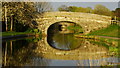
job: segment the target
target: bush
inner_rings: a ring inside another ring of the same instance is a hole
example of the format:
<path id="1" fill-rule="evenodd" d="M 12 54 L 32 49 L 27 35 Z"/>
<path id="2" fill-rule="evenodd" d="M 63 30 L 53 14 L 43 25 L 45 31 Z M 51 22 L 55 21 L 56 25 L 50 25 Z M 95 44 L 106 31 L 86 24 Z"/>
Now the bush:
<path id="1" fill-rule="evenodd" d="M 36 33 L 41 34 L 42 33 L 39 29 L 35 29 L 29 28 L 26 32 L 32 33 Z"/>

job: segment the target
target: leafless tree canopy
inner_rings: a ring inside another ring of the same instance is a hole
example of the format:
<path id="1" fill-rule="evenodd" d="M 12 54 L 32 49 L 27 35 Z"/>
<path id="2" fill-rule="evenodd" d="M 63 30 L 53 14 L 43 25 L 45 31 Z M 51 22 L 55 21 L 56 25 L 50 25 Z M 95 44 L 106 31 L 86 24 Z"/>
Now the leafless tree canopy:
<path id="1" fill-rule="evenodd" d="M 43 12 L 50 11 L 52 7 L 49 2 L 37 2 L 36 1 L 35 6 L 38 12 Z"/>

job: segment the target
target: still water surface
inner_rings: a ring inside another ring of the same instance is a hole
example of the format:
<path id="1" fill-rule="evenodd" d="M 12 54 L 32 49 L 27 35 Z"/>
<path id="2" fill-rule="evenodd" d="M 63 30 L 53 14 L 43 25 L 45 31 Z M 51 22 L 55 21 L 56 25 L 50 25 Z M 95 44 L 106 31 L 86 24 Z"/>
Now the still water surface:
<path id="1" fill-rule="evenodd" d="M 37 43 L 43 40 L 39 40 L 34 38 L 30 39 L 26 39 L 16 40 L 12 40 L 5 42 L 2 43 L 3 61 L 2 65 L 5 66 L 99 66 L 104 65 L 102 66 L 107 65 L 118 65 L 115 63 L 118 63 L 119 58 L 118 58 L 114 56 L 113 55 L 109 56 L 107 54 L 108 51 L 106 47 L 101 47 L 101 45 L 99 46 L 95 45 L 95 44 L 90 46 L 86 46 L 84 41 L 86 40 L 81 40 L 80 42 L 82 43 L 78 43 L 78 41 L 74 41 L 77 43 L 73 43 L 71 44 L 76 45 L 78 44 L 79 46 L 72 47 L 74 46 L 68 47 L 64 46 L 66 44 L 63 42 L 64 43 L 58 42 L 58 46 L 57 43 L 55 47 L 59 49 L 63 49 L 67 50 L 72 48 L 73 50 L 79 48 L 79 49 L 83 49 L 84 50 L 80 50 L 84 55 L 84 51 L 87 55 L 87 57 L 85 55 L 81 56 L 83 55 L 74 56 L 74 54 L 71 55 L 66 59 L 65 55 L 60 56 L 62 58 L 57 58 L 59 56 L 54 57 L 50 54 L 46 54 L 50 57 L 53 57 L 53 58 L 44 57 L 42 51 L 36 48 L 41 46 Z M 93 52 L 94 53 L 95 51 L 100 52 L 102 51 L 98 50 L 98 51 L 95 49 L 93 48 L 97 48 L 105 50 L 101 52 L 105 52 L 105 54 L 101 54 L 103 53 L 100 54 L 103 56 L 99 57 L 101 55 L 94 54 L 93 56 L 88 54 L 87 53 L 87 51 Z M 37 53 L 34 51 L 38 51 Z M 84 46 L 80 45 L 83 44 Z M 83 58 L 84 57 L 85 57 L 87 58 Z M 62 45 L 63 43 L 64 45 Z M 89 48 L 90 47 L 92 48 Z M 40 51 L 42 52 L 39 52 Z"/>

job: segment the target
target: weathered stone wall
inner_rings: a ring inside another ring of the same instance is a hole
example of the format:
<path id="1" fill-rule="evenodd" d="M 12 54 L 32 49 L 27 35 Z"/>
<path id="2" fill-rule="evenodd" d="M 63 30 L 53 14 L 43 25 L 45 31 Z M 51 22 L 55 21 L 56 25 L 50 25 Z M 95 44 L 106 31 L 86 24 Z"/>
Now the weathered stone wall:
<path id="1" fill-rule="evenodd" d="M 47 31 L 50 25 L 51 25 L 57 22 L 64 21 L 68 21 L 73 22 L 80 25 L 80 27 L 81 25 L 83 29 L 85 34 L 95 30 L 107 27 L 110 23 L 111 21 L 111 17 L 107 16 L 100 15 L 87 13 L 73 12 L 46 12 L 43 17 L 43 18 L 36 19 L 37 23 L 39 24 L 38 28 L 41 30 L 43 30 L 41 31 L 47 35 Z"/>

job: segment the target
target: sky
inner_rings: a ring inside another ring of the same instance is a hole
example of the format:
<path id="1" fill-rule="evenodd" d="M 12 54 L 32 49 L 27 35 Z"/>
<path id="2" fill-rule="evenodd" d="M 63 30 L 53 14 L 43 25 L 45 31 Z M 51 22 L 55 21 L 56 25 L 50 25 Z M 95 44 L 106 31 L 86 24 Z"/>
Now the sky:
<path id="1" fill-rule="evenodd" d="M 83 7 L 91 7 L 93 9 L 95 5 L 100 4 L 105 6 L 109 9 L 112 10 L 116 10 L 114 9 L 118 8 L 118 2 L 51 2 L 51 4 L 54 9 L 54 10 L 58 10 L 56 9 L 62 5 L 72 6 Z"/>
<path id="2" fill-rule="evenodd" d="M 46 2 L 44 1 L 49 2 L 51 2 L 51 4 L 54 10 L 58 10 L 56 9 L 62 5 L 73 6 L 84 7 L 88 7 L 95 8 L 93 7 L 97 4 L 100 4 L 105 6 L 109 9 L 112 10 L 116 10 L 114 9 L 118 8 L 118 3 L 120 0 L 1 0 L 3 1 L 7 1 L 11 2 L 14 1 L 12 2 L 16 1 L 14 2 L 19 1 L 24 1 L 29 2 L 27 1 L 31 2 L 29 1 L 34 2 Z M 120 7 L 120 6 L 119 5 L 119 7 Z"/>

